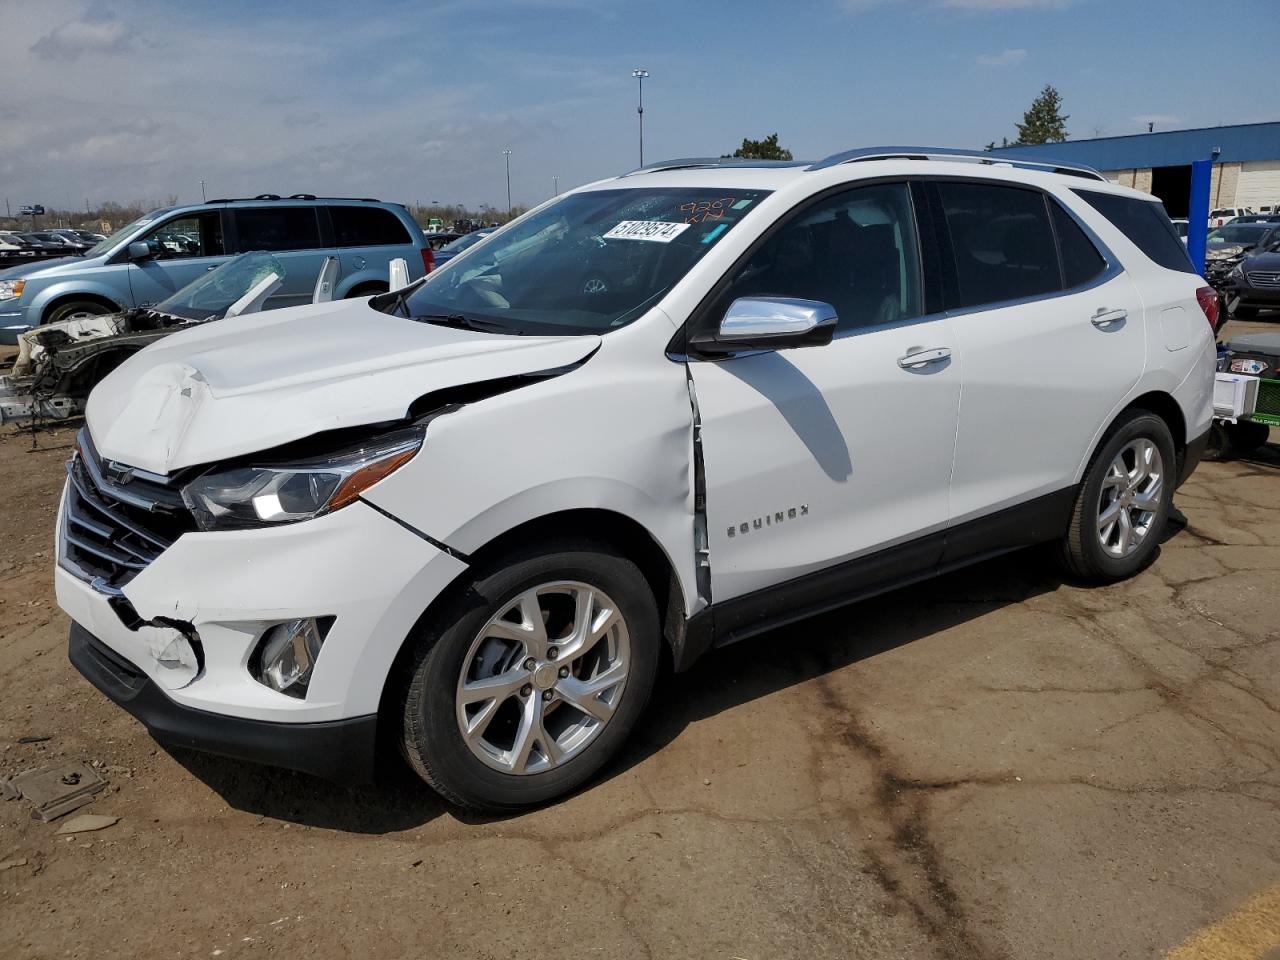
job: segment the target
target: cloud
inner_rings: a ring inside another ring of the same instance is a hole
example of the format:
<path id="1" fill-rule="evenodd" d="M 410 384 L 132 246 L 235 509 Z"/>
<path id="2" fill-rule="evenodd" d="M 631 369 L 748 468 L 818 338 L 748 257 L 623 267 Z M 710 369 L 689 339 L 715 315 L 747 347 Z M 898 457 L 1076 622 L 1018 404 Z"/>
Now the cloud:
<path id="1" fill-rule="evenodd" d="M 83 16 L 61 24 L 37 40 L 31 47 L 31 51 L 46 60 L 77 60 L 81 55 L 112 54 L 128 51 L 132 46 L 132 37 L 122 22 L 108 15 L 90 11 Z"/>
<path id="2" fill-rule="evenodd" d="M 982 54 L 976 57 L 975 62 L 980 65 L 998 67 L 1018 65 L 1026 61 L 1029 55 L 1027 50 L 1023 48 L 1007 48 L 997 54 Z"/>

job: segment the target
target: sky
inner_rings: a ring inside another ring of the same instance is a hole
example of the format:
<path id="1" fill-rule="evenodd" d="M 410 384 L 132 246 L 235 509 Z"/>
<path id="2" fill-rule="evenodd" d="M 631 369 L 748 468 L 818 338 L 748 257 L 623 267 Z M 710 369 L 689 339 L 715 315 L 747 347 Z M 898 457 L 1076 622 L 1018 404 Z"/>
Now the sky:
<path id="1" fill-rule="evenodd" d="M 650 71 L 644 87 L 645 160 L 730 153 L 742 142 L 776 132 L 798 158 L 816 158 L 858 145 L 897 144 L 974 147 L 1015 134 L 1014 123 L 1046 82 L 1063 94 L 1071 138 L 1193 127 L 1280 119 L 1273 49 L 1261 40 L 1258 55 L 1231 59 L 1221 41 L 1223 24 L 1250 25 L 1230 47 L 1247 51 L 1250 39 L 1280 36 L 1280 1 L 1258 0 L 795 0 L 763 2 L 575 0 L 1 0 L 0 192 L 12 202 L 72 208 L 102 201 L 198 201 L 203 178 L 209 197 L 306 193 L 506 207 L 504 150 L 509 149 L 513 203 L 532 204 L 560 191 L 638 166 L 636 67 Z"/>

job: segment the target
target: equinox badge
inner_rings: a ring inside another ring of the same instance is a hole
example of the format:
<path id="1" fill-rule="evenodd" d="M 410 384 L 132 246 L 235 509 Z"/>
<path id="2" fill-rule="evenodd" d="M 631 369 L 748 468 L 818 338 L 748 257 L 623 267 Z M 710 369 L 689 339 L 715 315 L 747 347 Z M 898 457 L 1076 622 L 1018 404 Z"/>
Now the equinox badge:
<path id="1" fill-rule="evenodd" d="M 754 530 L 759 530 L 776 525 L 780 525 L 787 521 L 794 520 L 808 515 L 810 509 L 806 503 L 798 506 L 789 508 L 759 517 L 727 528 L 727 534 L 729 538 L 733 538 L 740 534 L 744 535 Z"/>

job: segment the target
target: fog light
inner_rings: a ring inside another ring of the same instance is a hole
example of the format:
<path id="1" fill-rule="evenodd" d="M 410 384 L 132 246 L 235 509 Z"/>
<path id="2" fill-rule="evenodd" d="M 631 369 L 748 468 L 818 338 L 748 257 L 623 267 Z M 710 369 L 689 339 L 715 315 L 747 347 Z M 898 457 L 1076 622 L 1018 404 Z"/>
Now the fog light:
<path id="1" fill-rule="evenodd" d="M 312 674 L 315 661 L 334 618 L 323 617 L 293 620 L 273 626 L 264 634 L 251 667 L 255 678 L 272 689 L 299 698 L 304 698 Z"/>

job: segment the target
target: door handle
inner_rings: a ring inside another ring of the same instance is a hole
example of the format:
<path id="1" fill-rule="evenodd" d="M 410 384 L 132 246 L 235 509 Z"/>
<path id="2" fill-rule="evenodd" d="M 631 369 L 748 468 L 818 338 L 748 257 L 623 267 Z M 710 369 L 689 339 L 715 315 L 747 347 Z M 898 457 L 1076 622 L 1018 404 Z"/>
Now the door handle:
<path id="1" fill-rule="evenodd" d="M 1095 327 L 1104 328 L 1116 323 L 1126 320 L 1128 315 L 1126 309 L 1117 309 L 1099 308 L 1092 317 L 1091 321 Z"/>
<path id="2" fill-rule="evenodd" d="M 897 359 L 898 366 L 905 369 L 917 369 L 947 360 L 951 357 L 951 349 L 944 347 L 936 348 L 911 348 L 909 353 Z"/>

